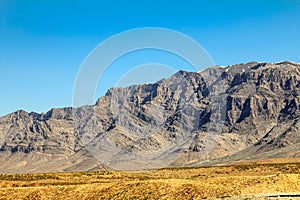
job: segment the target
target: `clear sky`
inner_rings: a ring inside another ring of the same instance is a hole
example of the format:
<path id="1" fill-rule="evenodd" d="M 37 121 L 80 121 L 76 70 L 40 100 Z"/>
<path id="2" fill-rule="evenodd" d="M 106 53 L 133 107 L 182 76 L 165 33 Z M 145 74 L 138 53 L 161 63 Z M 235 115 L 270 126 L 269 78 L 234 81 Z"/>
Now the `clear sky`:
<path id="1" fill-rule="evenodd" d="M 251 61 L 274 62 L 285 60 L 289 60 L 300 63 L 300 0 L 181 0 L 102 0 L 96 1 L 82 0 L 0 0 L 0 89 L 1 93 L 0 106 L 0 115 L 4 115 L 19 109 L 29 111 L 44 112 L 53 107 L 64 107 L 72 105 L 72 99 L 73 85 L 80 66 L 91 50 L 102 41 L 111 36 L 125 30 L 142 27 L 162 27 L 179 31 L 193 38 L 203 46 L 211 56 L 217 65 L 227 65 Z M 131 55 L 119 62 L 119 66 L 130 67 L 148 62 L 157 62 L 170 65 L 176 69 L 188 69 L 184 62 L 173 56 L 161 52 L 148 51 Z M 103 95 L 108 88 L 116 84 L 109 79 L 119 70 L 116 66 L 108 74 L 97 90 L 97 96 Z"/>

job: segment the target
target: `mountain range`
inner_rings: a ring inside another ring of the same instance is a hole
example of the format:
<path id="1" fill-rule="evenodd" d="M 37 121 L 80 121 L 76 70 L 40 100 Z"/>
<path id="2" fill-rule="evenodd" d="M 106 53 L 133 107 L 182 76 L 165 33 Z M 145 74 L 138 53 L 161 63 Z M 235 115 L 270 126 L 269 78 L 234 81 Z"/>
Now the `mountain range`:
<path id="1" fill-rule="evenodd" d="M 153 169 L 164 167 L 226 165 L 244 161 L 280 158 L 300 158 L 300 106 L 300 65 L 289 61 L 276 63 L 268 63 L 252 62 L 224 67 L 218 66 L 210 67 L 200 72 L 192 72 L 180 71 L 170 77 L 152 84 L 136 85 L 124 88 L 112 88 L 107 91 L 106 95 L 98 99 L 95 105 L 88 105 L 77 108 L 69 108 L 54 109 L 42 114 L 20 110 L 0 118 L 0 173 L 21 173 L 65 171 L 84 171 L 108 169 L 133 170 Z"/>

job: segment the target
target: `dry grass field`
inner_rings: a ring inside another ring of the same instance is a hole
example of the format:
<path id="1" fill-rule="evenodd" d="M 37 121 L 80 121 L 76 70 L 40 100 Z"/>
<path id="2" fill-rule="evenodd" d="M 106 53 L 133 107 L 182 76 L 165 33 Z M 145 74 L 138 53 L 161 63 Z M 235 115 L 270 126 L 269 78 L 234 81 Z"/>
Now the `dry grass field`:
<path id="1" fill-rule="evenodd" d="M 0 175 L 0 199 L 48 199 L 56 199 L 54 200 L 67 199 L 181 199 L 213 199 L 217 198 L 228 199 L 296 199 L 300 193 L 300 163 L 282 164 L 259 164 L 210 167 L 165 169 L 141 172 L 129 172 L 111 171 L 89 172 L 35 174 Z"/>

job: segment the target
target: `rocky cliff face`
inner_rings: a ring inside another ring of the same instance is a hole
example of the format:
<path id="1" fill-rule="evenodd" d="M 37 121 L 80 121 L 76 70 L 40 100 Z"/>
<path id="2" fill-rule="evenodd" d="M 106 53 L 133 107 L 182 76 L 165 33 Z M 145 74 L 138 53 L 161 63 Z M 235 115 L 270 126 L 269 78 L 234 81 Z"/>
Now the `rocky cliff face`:
<path id="1" fill-rule="evenodd" d="M 100 98 L 95 105 L 76 108 L 53 109 L 45 114 L 29 113 L 19 111 L 0 118 L 0 150 L 1 158 L 0 171 L 5 172 L 55 171 L 70 170 L 92 170 L 104 166 L 119 169 L 140 169 L 182 165 L 194 165 L 230 163 L 245 159 L 258 159 L 282 157 L 300 157 L 299 111 L 300 85 L 300 65 L 289 62 L 283 62 L 274 64 L 253 62 L 225 67 L 212 67 L 198 73 L 180 71 L 171 77 L 152 84 L 131 86 L 127 88 L 111 88 L 105 96 Z"/>

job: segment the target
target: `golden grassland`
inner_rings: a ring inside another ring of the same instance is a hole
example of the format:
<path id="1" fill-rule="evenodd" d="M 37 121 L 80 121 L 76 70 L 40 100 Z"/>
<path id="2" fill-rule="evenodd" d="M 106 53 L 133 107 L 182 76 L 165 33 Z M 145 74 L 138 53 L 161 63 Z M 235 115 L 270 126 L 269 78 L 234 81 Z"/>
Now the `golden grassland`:
<path id="1" fill-rule="evenodd" d="M 259 164 L 211 167 L 191 168 L 175 168 L 138 172 L 109 171 L 89 172 L 57 173 L 0 175 L 0 199 L 53 199 L 57 200 L 64 199 L 181 199 L 207 199 L 220 198 L 247 199 L 269 199 L 271 194 L 287 193 L 296 195 L 298 191 L 300 195 L 300 163 L 280 164 L 273 164 Z"/>

